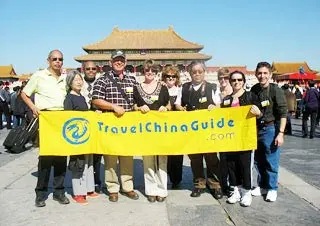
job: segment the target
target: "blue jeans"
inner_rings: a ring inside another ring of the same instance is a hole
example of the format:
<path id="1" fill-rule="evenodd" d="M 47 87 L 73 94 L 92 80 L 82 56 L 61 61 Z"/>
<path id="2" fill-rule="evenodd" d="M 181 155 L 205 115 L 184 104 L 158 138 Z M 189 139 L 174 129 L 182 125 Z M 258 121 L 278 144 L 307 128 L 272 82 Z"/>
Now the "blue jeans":
<path id="1" fill-rule="evenodd" d="M 275 145 L 275 138 L 277 133 L 274 125 L 270 125 L 268 126 L 263 126 L 258 128 L 258 147 L 255 153 L 255 166 L 257 170 L 258 174 L 258 185 L 262 188 L 269 190 L 278 190 L 278 173 L 280 157 L 280 148 Z"/>

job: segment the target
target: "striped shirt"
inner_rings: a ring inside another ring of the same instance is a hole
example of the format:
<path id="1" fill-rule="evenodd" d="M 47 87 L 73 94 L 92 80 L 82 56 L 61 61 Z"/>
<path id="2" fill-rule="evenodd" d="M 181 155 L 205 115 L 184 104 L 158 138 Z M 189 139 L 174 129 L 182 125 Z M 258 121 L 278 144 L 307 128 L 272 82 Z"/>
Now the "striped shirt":
<path id="1" fill-rule="evenodd" d="M 133 88 L 138 85 L 134 76 L 126 75 L 125 74 L 122 80 L 118 79 L 120 78 L 112 71 L 108 72 L 109 73 L 119 85 L 124 92 L 125 92 L 128 97 L 130 104 L 128 103 L 121 93 L 117 88 L 109 79 L 106 75 L 106 74 L 101 76 L 100 78 L 95 81 L 93 89 L 92 99 L 101 99 L 113 104 L 115 104 L 122 107 L 127 111 L 133 111 L 132 107 L 134 103 L 133 96 Z"/>

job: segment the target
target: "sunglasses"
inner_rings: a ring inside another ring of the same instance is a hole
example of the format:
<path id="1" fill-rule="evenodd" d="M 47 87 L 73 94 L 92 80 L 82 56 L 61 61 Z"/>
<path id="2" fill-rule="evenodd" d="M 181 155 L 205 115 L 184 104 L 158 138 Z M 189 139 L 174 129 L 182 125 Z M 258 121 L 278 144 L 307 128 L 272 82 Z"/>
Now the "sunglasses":
<path id="1" fill-rule="evenodd" d="M 235 81 L 242 82 L 243 81 L 242 77 L 241 79 L 231 79 L 231 82 L 237 82 Z"/>
<path id="2" fill-rule="evenodd" d="M 86 71 L 93 70 L 91 71 L 96 71 L 98 69 L 95 67 L 89 67 L 85 68 Z"/>
<path id="3" fill-rule="evenodd" d="M 63 58 L 59 58 L 55 57 L 50 59 L 53 61 L 58 61 L 62 62 L 63 60 Z"/>
<path id="4" fill-rule="evenodd" d="M 171 79 L 176 78 L 177 80 L 178 76 L 174 75 L 165 75 L 165 78 Z"/>

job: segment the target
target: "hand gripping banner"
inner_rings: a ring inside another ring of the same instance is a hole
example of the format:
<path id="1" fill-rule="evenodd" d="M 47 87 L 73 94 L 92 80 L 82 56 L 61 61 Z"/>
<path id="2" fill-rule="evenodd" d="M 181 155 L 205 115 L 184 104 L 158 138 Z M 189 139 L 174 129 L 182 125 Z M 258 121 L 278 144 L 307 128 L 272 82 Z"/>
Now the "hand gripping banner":
<path id="1" fill-rule="evenodd" d="M 225 108 L 214 109 L 213 111 L 203 110 L 188 112 L 161 112 L 153 111 L 143 114 L 140 112 L 128 112 L 118 119 L 113 113 L 104 113 L 72 111 L 45 111 L 40 113 L 40 155 L 74 155 L 94 153 L 127 156 L 158 155 L 170 155 L 220 152 L 241 151 L 257 149 L 256 118 L 249 112 L 250 106 L 245 107 Z"/>

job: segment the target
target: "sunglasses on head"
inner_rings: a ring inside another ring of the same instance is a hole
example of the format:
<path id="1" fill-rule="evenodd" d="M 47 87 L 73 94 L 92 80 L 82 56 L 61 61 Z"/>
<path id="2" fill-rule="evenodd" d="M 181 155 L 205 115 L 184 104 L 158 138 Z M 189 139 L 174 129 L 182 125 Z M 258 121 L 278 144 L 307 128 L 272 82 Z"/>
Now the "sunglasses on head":
<path id="1" fill-rule="evenodd" d="M 228 77 L 219 77 L 218 80 L 228 80 Z"/>
<path id="2" fill-rule="evenodd" d="M 176 75 L 165 75 L 165 79 L 166 78 L 170 79 L 169 78 L 173 79 L 174 78 L 178 78 L 178 76 Z"/>
<path id="3" fill-rule="evenodd" d="M 241 79 L 231 79 L 231 82 L 237 82 L 235 81 L 242 82 L 243 81 L 242 77 Z"/>
<path id="4" fill-rule="evenodd" d="M 157 73 L 159 71 L 152 69 L 145 69 L 144 72 L 147 73 L 151 71 L 153 73 Z"/>
<path id="5" fill-rule="evenodd" d="M 86 67 L 85 69 L 86 71 L 93 70 L 91 71 L 96 71 L 98 69 L 95 67 Z"/>
<path id="6" fill-rule="evenodd" d="M 50 59 L 53 61 L 58 61 L 62 62 L 63 60 L 63 58 L 60 58 L 54 57 Z"/>

